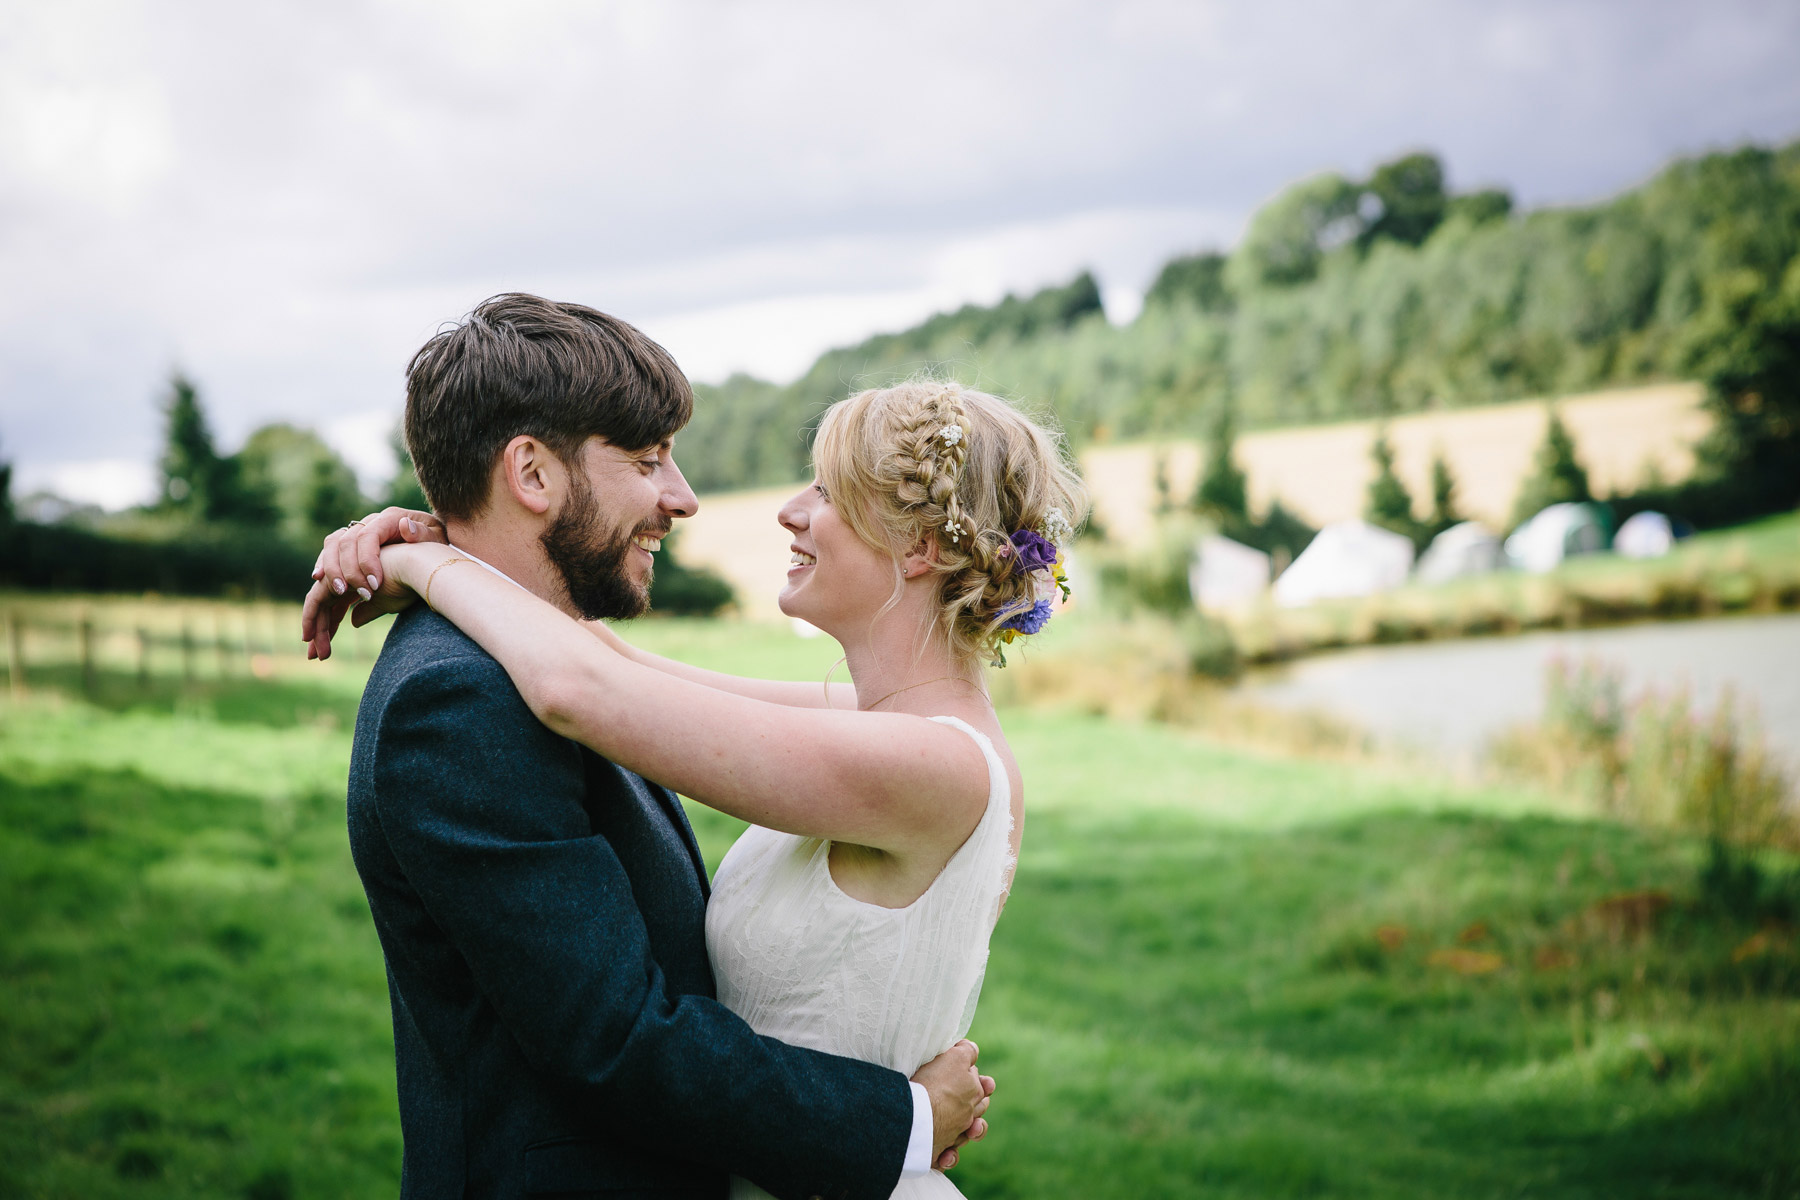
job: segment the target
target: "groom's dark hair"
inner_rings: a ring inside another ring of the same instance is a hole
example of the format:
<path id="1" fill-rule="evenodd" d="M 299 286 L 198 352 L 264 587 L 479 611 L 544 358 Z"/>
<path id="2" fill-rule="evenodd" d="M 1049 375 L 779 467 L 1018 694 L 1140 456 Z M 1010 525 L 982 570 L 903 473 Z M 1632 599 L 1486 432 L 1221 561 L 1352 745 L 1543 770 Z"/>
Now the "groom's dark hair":
<path id="1" fill-rule="evenodd" d="M 691 385 L 667 351 L 626 322 L 583 305 L 549 301 L 533 295 L 509 292 L 485 300 L 453 327 L 439 331 L 415 354 L 408 367 L 404 435 L 418 479 L 436 514 L 468 520 L 486 509 L 493 463 L 511 439 L 524 434 L 540 439 L 565 462 L 572 462 L 584 442 L 594 434 L 627 451 L 641 450 L 666 440 L 690 420 L 693 401 Z"/>

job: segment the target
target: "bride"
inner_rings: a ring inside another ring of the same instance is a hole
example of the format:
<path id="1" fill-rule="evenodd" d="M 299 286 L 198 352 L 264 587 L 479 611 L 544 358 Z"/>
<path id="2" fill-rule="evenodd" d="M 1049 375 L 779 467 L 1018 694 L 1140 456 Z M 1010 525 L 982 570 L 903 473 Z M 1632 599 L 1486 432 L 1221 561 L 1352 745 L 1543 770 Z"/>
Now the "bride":
<path id="1" fill-rule="evenodd" d="M 1023 778 L 985 689 L 984 667 L 1046 622 L 1059 589 L 1066 595 L 1060 551 L 1085 506 L 1084 492 L 1050 433 L 1000 399 L 953 384 L 918 381 L 850 396 L 825 412 L 814 449 L 815 480 L 779 510 L 794 556 L 779 607 L 838 639 L 851 683 L 825 686 L 733 678 L 634 649 L 601 623 L 581 624 L 455 550 L 424 514 L 407 514 L 405 541 L 381 550 L 381 572 L 462 628 L 503 666 L 532 710 L 549 728 L 694 800 L 752 823 L 719 865 L 705 926 L 720 999 L 763 1035 L 912 1072 L 968 1033 L 985 970 L 989 937 L 1011 884 L 1023 823 Z M 356 561 L 356 536 L 335 535 L 321 560 L 326 579 Z M 896 1197 L 958 1196 L 942 1173 L 901 1181 Z M 766 1195 L 738 1178 L 733 1197 Z"/>

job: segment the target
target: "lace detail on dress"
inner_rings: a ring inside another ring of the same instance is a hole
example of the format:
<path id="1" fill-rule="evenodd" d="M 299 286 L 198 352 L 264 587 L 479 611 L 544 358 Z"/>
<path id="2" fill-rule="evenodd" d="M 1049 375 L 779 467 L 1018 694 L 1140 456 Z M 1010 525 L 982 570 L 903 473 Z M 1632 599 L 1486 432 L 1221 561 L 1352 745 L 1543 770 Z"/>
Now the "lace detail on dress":
<path id="1" fill-rule="evenodd" d="M 989 940 L 1013 863 L 1010 785 L 1004 764 L 987 736 L 955 717 L 932 717 L 974 738 L 988 764 L 990 788 L 986 809 L 978 824 L 923 895 L 905 908 L 889 909 L 854 899 L 839 890 L 829 871 L 830 842 L 751 826 L 732 847 L 717 870 L 705 932 L 721 1000 L 759 1032 L 786 1042 L 878 1063 L 908 1075 L 966 1035 L 973 1019 L 985 973 Z M 944 1176 L 935 1172 L 920 1180 L 903 1180 L 894 1197 L 960 1196 Z M 733 1180 L 733 1198 L 765 1196 L 744 1180 Z"/>

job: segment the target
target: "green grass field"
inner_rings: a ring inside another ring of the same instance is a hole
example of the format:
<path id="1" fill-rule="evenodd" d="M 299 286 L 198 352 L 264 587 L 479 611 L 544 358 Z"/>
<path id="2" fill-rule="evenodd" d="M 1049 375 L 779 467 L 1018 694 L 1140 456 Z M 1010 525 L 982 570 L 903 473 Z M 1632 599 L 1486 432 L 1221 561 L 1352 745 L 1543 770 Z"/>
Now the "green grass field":
<path id="1" fill-rule="evenodd" d="M 1280 758 L 1210 743 L 1178 729 L 1081 715 L 1015 710 L 1006 717 L 1030 787 L 1023 865 L 995 942 L 976 1037 L 999 1084 L 992 1135 L 955 1174 L 971 1197 L 1320 1196 L 1800 1196 L 1800 975 L 1791 928 L 1741 926 L 1690 899 L 1698 848 L 1678 838 L 1580 818 L 1552 797 L 1513 788 L 1460 786 L 1378 761 Z M 227 679 L 134 692 L 131 679 L 103 677 L 94 704 L 38 694 L 0 706 L 0 1191 L 6 1197 L 371 1197 L 395 1194 L 399 1160 L 389 1018 L 380 955 L 344 840 L 343 785 L 359 679 L 355 668 L 284 665 L 270 681 Z M 630 631 L 638 641 L 728 667 L 821 679 L 836 648 L 773 628 L 650 621 Z M 735 824 L 701 809 L 695 818 L 711 862 L 728 846 Z"/>

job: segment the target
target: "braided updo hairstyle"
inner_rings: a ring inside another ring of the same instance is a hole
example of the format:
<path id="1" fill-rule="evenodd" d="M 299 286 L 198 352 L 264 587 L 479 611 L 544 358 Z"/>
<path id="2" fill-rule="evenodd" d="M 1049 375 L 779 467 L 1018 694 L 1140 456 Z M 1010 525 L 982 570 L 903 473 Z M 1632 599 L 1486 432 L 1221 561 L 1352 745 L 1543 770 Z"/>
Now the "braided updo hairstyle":
<path id="1" fill-rule="evenodd" d="M 1087 510 L 1087 492 L 1065 456 L 1059 436 L 999 398 L 950 382 L 922 379 L 856 394 L 831 406 L 823 416 L 813 451 L 815 470 L 842 518 L 864 542 L 893 554 L 896 582 L 890 606 L 902 595 L 901 558 L 921 541 L 937 545 L 933 570 L 940 584 L 937 621 L 959 661 L 990 661 L 998 657 L 1002 624 L 1035 601 L 1034 579 L 1018 567 L 1009 536 L 1019 529 L 1043 530 L 1048 512 L 1058 508 L 1071 525 L 1079 525 Z"/>

